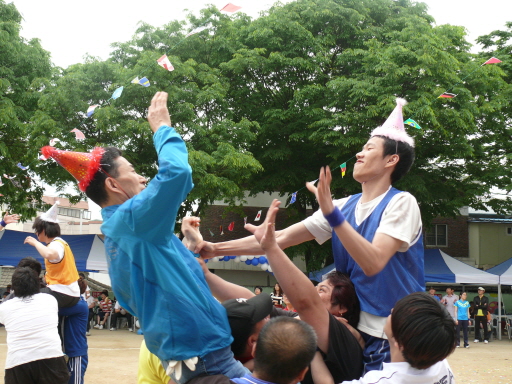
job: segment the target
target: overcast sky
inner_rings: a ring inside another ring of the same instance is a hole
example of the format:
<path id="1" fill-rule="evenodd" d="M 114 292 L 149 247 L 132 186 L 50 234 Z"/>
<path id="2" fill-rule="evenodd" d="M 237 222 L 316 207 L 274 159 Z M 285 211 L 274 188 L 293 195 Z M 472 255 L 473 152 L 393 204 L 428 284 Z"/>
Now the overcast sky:
<path id="1" fill-rule="evenodd" d="M 82 61 L 86 53 L 106 60 L 110 52 L 110 43 L 130 40 L 135 31 L 140 20 L 157 27 L 161 26 L 172 20 L 185 20 L 186 9 L 197 15 L 209 3 L 221 8 L 230 1 L 236 5 L 242 6 L 242 11 L 256 18 L 260 11 L 268 9 L 275 1 L 269 0 L 214 0 L 210 1 L 198 0 L 177 1 L 147 0 L 90 0 L 85 3 L 67 0 L 13 0 L 23 17 L 21 36 L 28 39 L 36 37 L 41 40 L 43 48 L 51 53 L 54 64 L 63 67 Z M 466 27 L 469 34 L 469 41 L 473 42 L 476 37 L 504 27 L 505 21 L 512 21 L 512 0 L 425 0 L 429 7 L 429 13 L 435 18 L 438 25 L 447 23 Z"/>
<path id="2" fill-rule="evenodd" d="M 271 0 L 214 0 L 210 1 L 198 0 L 176 1 L 148 0 L 141 1 L 127 0 L 90 0 L 84 3 L 68 0 L 13 0 L 23 18 L 21 36 L 27 39 L 39 38 L 44 49 L 50 52 L 54 64 L 64 68 L 72 64 L 83 62 L 84 55 L 89 54 L 104 60 L 110 53 L 110 44 L 129 40 L 135 32 L 138 22 L 143 21 L 158 28 L 173 20 L 183 20 L 189 11 L 199 16 L 199 11 L 208 4 L 213 4 L 220 9 L 229 2 L 242 7 L 240 11 L 256 18 L 262 10 L 266 10 L 275 2 Z M 435 18 L 437 25 L 448 24 L 464 26 L 468 32 L 468 40 L 472 43 L 479 36 L 497 29 L 504 29 L 505 21 L 512 21 L 512 0 L 425 0 L 429 7 L 429 13 Z M 94 218 L 99 218 L 99 207 L 93 210 Z M 53 195 L 57 193 L 48 186 L 47 195 Z"/>

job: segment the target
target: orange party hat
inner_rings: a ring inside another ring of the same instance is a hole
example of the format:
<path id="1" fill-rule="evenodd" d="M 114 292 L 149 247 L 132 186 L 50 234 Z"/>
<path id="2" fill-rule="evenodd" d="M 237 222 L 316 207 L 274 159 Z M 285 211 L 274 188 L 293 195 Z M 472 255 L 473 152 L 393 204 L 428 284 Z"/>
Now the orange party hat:
<path id="1" fill-rule="evenodd" d="M 57 149 L 51 146 L 46 146 L 41 149 L 42 154 L 47 158 L 51 157 L 60 165 L 76 178 L 79 183 L 80 190 L 84 192 L 100 167 L 100 162 L 105 149 L 100 147 L 95 147 L 91 153 L 66 151 Z"/>

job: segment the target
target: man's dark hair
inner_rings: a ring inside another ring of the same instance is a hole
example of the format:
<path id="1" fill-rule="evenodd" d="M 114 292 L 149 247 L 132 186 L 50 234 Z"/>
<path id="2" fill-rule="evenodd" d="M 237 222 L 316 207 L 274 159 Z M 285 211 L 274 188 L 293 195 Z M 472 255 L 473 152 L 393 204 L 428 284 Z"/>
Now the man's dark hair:
<path id="1" fill-rule="evenodd" d="M 288 317 L 281 316 L 273 318 L 264 326 L 259 335 L 256 345 L 254 365 L 254 371 L 258 378 L 270 382 L 278 384 L 288 384 L 300 374 L 302 370 L 309 366 L 316 352 L 317 338 L 313 328 L 305 322 Z"/>
<path id="2" fill-rule="evenodd" d="M 112 147 L 106 147 L 100 161 L 100 169 L 96 173 L 87 188 L 85 192 L 88 198 L 89 198 L 100 206 L 108 200 L 108 196 L 105 187 L 105 180 L 110 176 L 114 178 L 118 176 L 118 164 L 116 160 L 118 157 L 122 156 L 122 152 L 118 148 Z M 102 172 L 103 169 L 106 172 Z"/>
<path id="3" fill-rule="evenodd" d="M 108 297 L 109 294 L 108 289 L 107 291 L 106 289 L 101 292 L 101 293 Z"/>
<path id="4" fill-rule="evenodd" d="M 81 277 L 85 279 L 85 274 L 82 272 L 80 272 L 79 275 L 79 277 Z"/>
<path id="5" fill-rule="evenodd" d="M 40 292 L 40 288 L 39 281 L 38 277 L 35 275 L 34 270 L 28 267 L 22 267 L 20 268 L 16 268 L 13 274 L 12 279 L 12 288 L 16 297 L 24 298 L 29 297 Z"/>
<path id="6" fill-rule="evenodd" d="M 45 235 L 49 238 L 51 238 L 60 237 L 61 235 L 60 227 L 58 223 L 54 223 L 45 221 L 43 220 L 38 216 L 34 221 L 32 228 L 33 229 L 34 229 L 37 235 L 43 232 L 44 230 Z"/>
<path id="7" fill-rule="evenodd" d="M 391 317 L 391 327 L 394 339 L 403 348 L 402 353 L 405 359 L 414 369 L 425 369 L 444 359 L 453 352 L 455 345 L 455 328 L 453 319 L 446 309 L 440 305 L 432 296 L 423 292 L 416 292 L 404 297 L 395 304 Z"/>
<path id="8" fill-rule="evenodd" d="M 331 295 L 331 305 L 339 305 L 347 310 L 343 315 L 342 315 L 352 327 L 356 328 L 359 322 L 360 312 L 360 305 L 355 288 L 348 275 L 342 273 L 337 271 L 333 271 L 326 275 L 324 280 L 328 280 L 333 287 Z"/>
<path id="9" fill-rule="evenodd" d="M 393 172 L 391 175 L 391 182 L 392 184 L 398 181 L 407 174 L 411 167 L 414 162 L 415 156 L 415 151 L 413 147 L 407 143 L 393 140 L 387 137 L 379 135 L 373 137 L 378 137 L 384 140 L 384 144 L 383 157 L 390 155 L 396 154 L 399 156 L 399 160 L 395 167 Z"/>
<path id="10" fill-rule="evenodd" d="M 26 267 L 27 267 L 33 270 L 36 274 L 39 279 L 39 275 L 40 276 L 42 268 L 41 263 L 34 258 L 32 257 L 25 257 L 18 262 L 17 268 Z"/>

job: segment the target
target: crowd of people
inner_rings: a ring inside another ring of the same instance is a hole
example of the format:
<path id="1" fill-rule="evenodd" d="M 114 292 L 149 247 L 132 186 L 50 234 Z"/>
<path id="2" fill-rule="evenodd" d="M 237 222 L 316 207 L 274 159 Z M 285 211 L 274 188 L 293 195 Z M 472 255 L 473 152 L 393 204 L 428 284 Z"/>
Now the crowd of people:
<path id="1" fill-rule="evenodd" d="M 460 299 L 451 293 L 439 300 L 424 292 L 422 224 L 418 204 L 411 194 L 396 189 L 391 185 L 406 175 L 414 160 L 414 140 L 405 132 L 402 110 L 405 101 L 397 98 L 397 105 L 384 124 L 374 130 L 358 154 L 353 174 L 362 187 L 362 193 L 333 201 L 330 189 L 331 173 L 329 167 L 321 168 L 317 185 L 308 182 L 307 187 L 315 196 L 320 208 L 312 216 L 283 230 L 275 231 L 280 202 L 274 199 L 261 226 L 245 225 L 251 235 L 234 241 L 213 243 L 204 240 L 199 230 L 200 218 L 188 217 L 182 220 L 183 243 L 173 232 L 179 208 L 193 187 L 192 174 L 186 144 L 171 125 L 165 92 L 156 92 L 148 111 L 148 120 L 158 158 L 158 172 L 150 182 L 136 173 L 134 167 L 117 148 L 96 148 L 88 154 L 43 147 L 42 152 L 65 168 L 78 180 L 80 189 L 102 209 L 105 244 L 113 293 L 118 301 L 114 306 L 106 291 L 101 293 L 95 328 L 104 329 L 110 317 L 110 330 L 115 330 L 118 317 L 126 317 L 129 328 L 133 330 L 133 316 L 137 316 L 144 338 L 140 350 L 138 383 L 277 383 L 410 383 L 454 383 L 455 379 L 446 359 L 457 346 L 456 326 L 468 330 L 463 317 L 469 312 L 464 296 Z M 18 280 L 34 280 L 37 274 L 20 265 L 13 279 L 14 305 L 32 304 L 31 315 L 37 316 L 37 303 L 41 300 L 52 301 L 53 316 L 40 326 L 50 329 L 63 316 L 63 342 L 69 339 L 78 346 L 85 341 L 95 302 L 79 295 L 86 291 L 76 270 L 70 248 L 60 237 L 50 214 L 33 223 L 39 242 L 30 236 L 24 241 L 36 248 L 45 261 L 49 295 L 40 290 L 25 290 Z M 277 281 L 271 296 L 257 286 L 254 291 L 226 281 L 210 271 L 202 259 L 227 255 L 262 255 L 266 256 Z M 316 286 L 293 264 L 283 249 L 314 239 L 321 244 L 331 238 L 336 271 L 330 273 Z M 35 361 L 52 359 L 51 370 L 63 377 L 51 383 L 66 382 L 62 362 L 63 353 L 69 356 L 67 374 L 83 377 L 87 364 L 87 352 L 71 347 L 57 351 L 58 334 L 48 332 L 48 352 Z M 38 367 L 32 361 L 7 367 L 6 372 L 35 372 Z M 480 295 L 475 302 L 475 319 L 484 316 L 487 310 L 485 296 Z M 6 331 L 26 341 L 2 311 L 0 307 L 0 320 L 5 319 Z M 14 378 L 9 383 L 28 383 L 41 381 Z"/>

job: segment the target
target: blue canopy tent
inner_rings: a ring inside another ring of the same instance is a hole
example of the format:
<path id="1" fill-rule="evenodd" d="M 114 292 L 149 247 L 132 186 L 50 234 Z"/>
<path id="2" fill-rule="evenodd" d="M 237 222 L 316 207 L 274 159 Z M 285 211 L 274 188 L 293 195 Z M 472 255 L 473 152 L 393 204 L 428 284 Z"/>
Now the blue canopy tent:
<path id="1" fill-rule="evenodd" d="M 439 249 L 426 249 L 424 256 L 424 264 L 425 282 L 436 283 L 449 283 L 499 285 L 499 277 L 487 272 L 468 265 L 448 255 Z M 334 263 L 318 271 L 310 272 L 309 279 L 317 281 L 321 281 L 326 274 L 335 269 Z"/>
<path id="2" fill-rule="evenodd" d="M 94 272 L 108 270 L 103 241 L 98 235 L 63 235 L 62 237 L 70 246 L 73 252 L 78 270 Z M 44 265 L 44 261 L 35 248 L 24 243 L 25 237 L 30 236 L 35 237 L 34 233 L 9 230 L 0 231 L 0 265 L 5 266 L 16 266 L 21 259 L 28 256 L 32 256 Z"/>
<path id="3" fill-rule="evenodd" d="M 512 258 L 509 259 L 499 264 L 494 267 L 487 270 L 486 272 L 494 274 L 499 276 L 500 280 L 500 284 L 505 285 L 512 285 Z"/>

